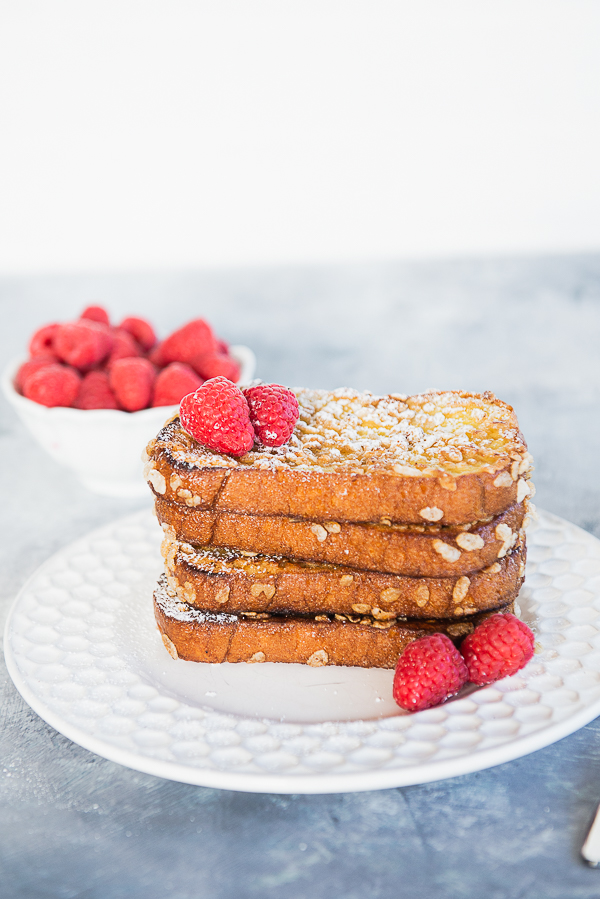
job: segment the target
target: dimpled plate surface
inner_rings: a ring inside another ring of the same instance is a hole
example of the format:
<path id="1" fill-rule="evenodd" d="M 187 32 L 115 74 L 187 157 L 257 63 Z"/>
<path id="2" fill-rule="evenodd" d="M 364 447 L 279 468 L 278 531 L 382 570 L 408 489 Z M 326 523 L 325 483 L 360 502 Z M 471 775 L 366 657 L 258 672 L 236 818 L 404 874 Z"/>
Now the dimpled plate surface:
<path id="1" fill-rule="evenodd" d="M 64 549 L 42 566 L 21 590 L 10 612 L 4 635 L 8 670 L 21 695 L 44 720 L 84 748 L 136 770 L 192 784 L 253 792 L 318 793 L 378 789 L 426 782 L 480 770 L 524 755 L 570 734 L 600 714 L 600 541 L 583 530 L 544 511 L 530 529 L 526 584 L 519 598 L 523 617 L 536 633 L 536 655 L 522 672 L 484 689 L 469 689 L 445 705 L 416 714 L 403 713 L 391 700 L 392 671 L 329 667 L 316 669 L 298 665 L 203 665 L 171 659 L 165 651 L 153 621 L 152 590 L 162 567 L 159 551 L 161 532 L 150 512 L 145 511 L 104 527 Z"/>

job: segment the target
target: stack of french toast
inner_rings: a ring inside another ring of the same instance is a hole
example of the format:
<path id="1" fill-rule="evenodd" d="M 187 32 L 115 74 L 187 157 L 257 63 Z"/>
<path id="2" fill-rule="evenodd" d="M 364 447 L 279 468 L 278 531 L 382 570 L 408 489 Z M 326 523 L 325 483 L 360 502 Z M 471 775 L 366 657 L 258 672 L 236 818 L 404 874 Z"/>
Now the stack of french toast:
<path id="1" fill-rule="evenodd" d="M 433 391 L 409 397 L 399 394 L 381 397 L 348 389 L 330 391 L 298 389 L 299 418 L 289 443 L 279 447 L 256 446 L 239 458 L 212 451 L 187 434 L 175 416 L 147 446 L 145 475 L 155 495 L 156 514 L 164 529 L 163 555 L 166 568 L 154 595 L 155 616 L 165 645 L 172 657 L 205 662 L 296 662 L 312 666 L 335 665 L 394 668 L 402 651 L 413 639 L 441 631 L 457 643 L 489 614 L 513 610 L 525 571 L 525 534 L 532 463 L 512 408 L 490 394 Z"/>

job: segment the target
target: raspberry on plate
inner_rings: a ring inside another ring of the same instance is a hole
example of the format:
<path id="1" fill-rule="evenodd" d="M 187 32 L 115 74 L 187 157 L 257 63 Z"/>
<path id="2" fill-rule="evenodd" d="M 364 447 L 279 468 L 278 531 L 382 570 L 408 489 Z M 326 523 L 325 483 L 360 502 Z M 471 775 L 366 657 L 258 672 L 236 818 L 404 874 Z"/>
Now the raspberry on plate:
<path id="1" fill-rule="evenodd" d="M 171 363 L 158 374 L 155 384 L 153 402 L 153 407 L 179 404 L 185 396 L 192 393 L 202 385 L 203 381 L 190 366 L 184 363 Z"/>
<path id="2" fill-rule="evenodd" d="M 290 439 L 299 416 L 299 408 L 298 401 L 294 393 L 287 388 L 276 384 L 258 384 L 260 385 L 244 389 L 243 393 L 248 403 L 251 421 L 257 436 L 265 446 L 280 446 L 284 444 Z"/>
<path id="3" fill-rule="evenodd" d="M 534 634 L 526 624 L 510 613 L 494 615 L 487 619 L 465 638 L 461 646 L 461 651 L 467 667 L 470 681 L 478 685 L 489 684 L 505 677 L 513 675 L 527 664 L 534 654 Z"/>
<path id="4" fill-rule="evenodd" d="M 393 685 L 393 695 L 396 702 L 401 708 L 410 711 L 420 711 L 439 704 L 458 692 L 467 680 L 467 668 L 461 655 L 447 635 L 438 632 L 410 643 L 401 655 L 396 668 Z"/>
<path id="5" fill-rule="evenodd" d="M 99 371 L 95 370 L 86 374 L 83 378 L 74 405 L 75 408 L 88 410 L 93 409 L 118 409 L 119 405 L 109 384 L 108 374 L 104 371 Z"/>
<path id="6" fill-rule="evenodd" d="M 27 377 L 23 386 L 23 392 L 25 397 L 35 402 L 48 407 L 62 406 L 67 407 L 72 405 L 77 395 L 81 381 L 80 375 L 72 368 L 55 362 L 39 368 Z"/>
<path id="7" fill-rule="evenodd" d="M 207 381 L 193 393 L 184 397 L 180 406 L 180 418 L 182 426 L 192 437 L 215 451 L 236 456 L 241 456 L 252 448 L 254 441 L 254 432 L 250 419 L 248 405 L 242 392 L 235 384 L 223 377 L 216 377 Z"/>
<path id="8" fill-rule="evenodd" d="M 128 357 L 115 361 L 111 366 L 109 372 L 109 383 L 119 404 L 125 411 L 132 412 L 141 410 L 150 405 L 156 375 L 154 367 L 147 359 L 138 357 Z"/>
<path id="9" fill-rule="evenodd" d="M 88 319 L 59 325 L 53 339 L 53 349 L 62 361 L 81 370 L 87 370 L 102 362 L 109 354 L 113 345 L 113 339 L 109 328 L 100 323 Z"/>

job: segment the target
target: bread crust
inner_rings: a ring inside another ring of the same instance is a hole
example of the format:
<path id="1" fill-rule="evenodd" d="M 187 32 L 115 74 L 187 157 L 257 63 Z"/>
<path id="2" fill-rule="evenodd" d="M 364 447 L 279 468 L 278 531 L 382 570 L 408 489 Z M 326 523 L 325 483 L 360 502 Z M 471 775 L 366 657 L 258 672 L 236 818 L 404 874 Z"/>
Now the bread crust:
<path id="1" fill-rule="evenodd" d="M 168 423 L 148 446 L 146 474 L 155 493 L 163 498 L 186 507 L 215 512 L 242 512 L 266 516 L 289 516 L 321 521 L 331 519 L 340 521 L 371 522 L 387 519 L 393 522 L 420 524 L 433 519 L 444 524 L 459 524 L 496 516 L 525 496 L 532 463 L 512 408 L 491 395 L 456 391 L 439 395 L 494 408 L 500 419 L 497 426 L 507 435 L 502 452 L 498 451 L 474 471 L 459 472 L 455 464 L 438 462 L 420 470 L 385 461 L 386 449 L 382 446 L 359 465 L 355 459 L 330 466 L 317 464 L 297 467 L 267 448 L 259 447 L 241 459 L 221 456 L 199 444 L 183 431 L 177 418 Z M 435 398 L 438 394 L 432 393 L 406 401 Z"/>
<path id="2" fill-rule="evenodd" d="M 457 526 L 412 528 L 401 525 L 372 525 L 348 522 L 319 523 L 283 516 L 262 516 L 239 513 L 205 511 L 194 509 L 157 497 L 156 511 L 159 522 L 172 529 L 172 535 L 183 542 L 204 546 L 230 547 L 238 550 L 280 555 L 289 558 L 325 562 L 380 572 L 418 577 L 458 577 L 488 567 L 505 555 L 517 542 L 525 513 L 524 503 L 514 505 L 491 521 L 475 524 L 467 531 Z M 477 546 L 465 549 L 466 534 L 472 535 Z"/>
<path id="3" fill-rule="evenodd" d="M 155 618 L 165 646 L 173 657 L 190 661 L 214 663 L 231 662 L 270 662 L 301 663 L 316 667 L 335 665 L 371 668 L 394 668 L 400 655 L 409 643 L 420 637 L 436 632 L 445 632 L 457 643 L 487 614 L 460 621 L 407 621 L 390 625 L 378 622 L 372 625 L 341 621 L 316 621 L 310 618 L 286 617 L 256 620 L 221 613 L 217 614 L 194 609 L 168 596 L 165 589 L 166 583 L 163 576 L 154 594 Z M 505 612 L 514 608 L 510 605 L 496 611 Z"/>
<path id="4" fill-rule="evenodd" d="M 479 611 L 496 608 L 514 600 L 523 582 L 526 554 L 523 536 L 506 556 L 488 568 L 471 574 L 469 578 L 414 578 L 324 564 L 304 563 L 275 556 L 257 555 L 249 558 L 238 553 L 184 545 L 167 534 L 162 548 L 169 587 L 176 591 L 178 598 L 196 608 L 226 612 L 269 612 L 277 614 L 336 614 L 381 616 L 381 620 L 399 616 L 418 619 L 459 617 Z"/>
<path id="5" fill-rule="evenodd" d="M 272 472 L 249 468 L 212 468 L 204 470 L 184 470 L 161 448 L 154 451 L 155 469 L 164 477 L 166 488 L 163 496 L 182 506 L 215 511 L 246 511 L 250 514 L 303 517 L 321 521 L 329 519 L 362 522 L 374 522 L 386 518 L 393 522 L 421 524 L 425 520 L 420 513 L 424 509 L 439 509 L 443 514 L 440 520 L 447 524 L 459 524 L 497 515 L 516 502 L 518 486 L 512 479 L 509 486 L 495 487 L 494 482 L 503 471 L 510 477 L 511 462 L 498 471 L 464 475 L 451 481 L 434 476 L 409 478 L 382 472 L 372 474 L 353 472 L 344 473 L 276 471 Z M 456 486 L 452 490 L 441 483 Z M 158 495 L 152 483 L 150 488 Z"/>

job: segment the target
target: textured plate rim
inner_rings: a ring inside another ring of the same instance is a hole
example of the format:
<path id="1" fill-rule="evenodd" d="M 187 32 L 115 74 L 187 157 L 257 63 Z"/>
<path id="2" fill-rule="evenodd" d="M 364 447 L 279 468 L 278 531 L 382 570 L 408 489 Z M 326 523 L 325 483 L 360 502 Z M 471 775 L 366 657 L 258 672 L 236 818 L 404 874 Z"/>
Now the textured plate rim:
<path id="1" fill-rule="evenodd" d="M 560 721 L 552 722 L 530 734 L 509 739 L 499 745 L 480 750 L 466 751 L 457 757 L 393 768 L 375 768 L 339 774 L 329 771 L 313 774 L 255 773 L 194 767 L 153 757 L 121 748 L 70 723 L 45 705 L 44 701 L 29 686 L 25 675 L 21 673 L 10 643 L 11 624 L 20 602 L 32 582 L 66 553 L 95 538 L 109 527 L 129 524 L 148 514 L 146 509 L 104 525 L 70 543 L 54 554 L 32 573 L 19 591 L 9 610 L 4 631 L 4 652 L 8 673 L 21 696 L 39 717 L 60 733 L 83 748 L 106 759 L 142 773 L 192 785 L 254 793 L 302 794 L 323 794 L 347 792 L 358 792 L 423 784 L 476 772 L 522 757 L 550 745 L 580 729 L 600 714 L 600 698 L 592 702 Z M 585 539 L 596 540 L 594 536 L 568 521 L 550 513 L 543 512 L 548 517 L 580 532 Z M 243 716 L 228 713 L 243 721 Z"/>

